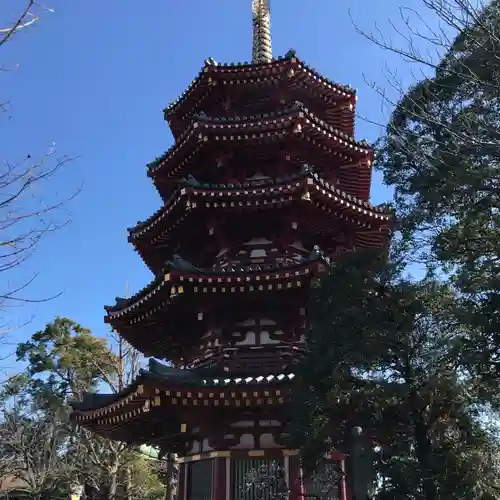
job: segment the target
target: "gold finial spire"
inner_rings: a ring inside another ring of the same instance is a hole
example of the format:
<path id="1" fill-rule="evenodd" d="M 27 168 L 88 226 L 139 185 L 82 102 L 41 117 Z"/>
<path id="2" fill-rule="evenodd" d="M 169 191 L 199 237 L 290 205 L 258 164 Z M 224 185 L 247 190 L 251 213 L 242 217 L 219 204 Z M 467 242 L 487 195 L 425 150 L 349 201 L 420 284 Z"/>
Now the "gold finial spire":
<path id="1" fill-rule="evenodd" d="M 270 20 L 270 0 L 252 0 L 252 12 L 253 38 L 252 63 L 270 62 L 272 59 Z"/>

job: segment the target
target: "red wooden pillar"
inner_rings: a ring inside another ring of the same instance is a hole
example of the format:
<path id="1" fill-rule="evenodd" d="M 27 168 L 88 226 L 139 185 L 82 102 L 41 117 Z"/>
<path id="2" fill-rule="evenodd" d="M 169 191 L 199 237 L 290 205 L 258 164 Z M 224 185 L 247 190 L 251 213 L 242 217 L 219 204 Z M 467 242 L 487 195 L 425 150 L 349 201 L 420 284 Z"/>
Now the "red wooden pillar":
<path id="1" fill-rule="evenodd" d="M 346 458 L 343 454 L 339 462 L 339 467 L 343 475 L 342 476 L 340 486 L 340 500 L 352 500 L 352 494 L 348 488 L 348 481 L 346 475 Z"/>
<path id="2" fill-rule="evenodd" d="M 211 500 L 225 500 L 226 494 L 226 462 L 225 458 L 213 458 L 212 477 L 212 491 Z"/>
<path id="3" fill-rule="evenodd" d="M 348 487 L 349 481 L 345 474 L 346 474 L 346 454 L 337 452 L 333 452 L 328 454 L 326 458 L 330 460 L 334 461 L 338 464 L 338 468 L 342 474 L 340 481 L 339 488 L 339 496 L 340 500 L 351 500 L 352 496 L 350 492 Z"/>
<path id="4" fill-rule="evenodd" d="M 288 483 L 290 491 L 290 500 L 302 500 L 303 488 L 303 483 L 301 473 L 300 459 L 299 455 L 293 455 L 284 458 L 288 460 Z"/>

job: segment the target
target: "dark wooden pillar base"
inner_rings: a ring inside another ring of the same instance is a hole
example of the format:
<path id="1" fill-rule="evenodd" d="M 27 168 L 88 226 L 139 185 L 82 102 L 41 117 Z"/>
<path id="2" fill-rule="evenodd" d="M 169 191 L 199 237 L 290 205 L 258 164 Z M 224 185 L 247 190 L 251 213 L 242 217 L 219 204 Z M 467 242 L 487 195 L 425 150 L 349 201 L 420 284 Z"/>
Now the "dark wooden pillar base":
<path id="1" fill-rule="evenodd" d="M 186 463 L 180 463 L 179 466 L 178 487 L 177 488 L 177 496 L 176 500 L 185 500 L 186 496 L 186 480 L 187 468 L 188 464 Z"/>

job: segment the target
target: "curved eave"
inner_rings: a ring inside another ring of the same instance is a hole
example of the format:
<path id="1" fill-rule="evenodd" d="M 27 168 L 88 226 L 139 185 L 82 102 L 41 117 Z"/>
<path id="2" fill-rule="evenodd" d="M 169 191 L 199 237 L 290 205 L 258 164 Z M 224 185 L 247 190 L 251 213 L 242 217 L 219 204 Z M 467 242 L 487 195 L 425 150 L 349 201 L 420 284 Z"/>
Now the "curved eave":
<path id="1" fill-rule="evenodd" d="M 80 422 L 90 420 L 98 417 L 113 416 L 125 409 L 135 415 L 139 414 L 142 407 L 148 396 L 144 393 L 143 376 L 139 375 L 130 386 L 126 388 L 119 394 L 110 394 L 98 395 L 93 404 L 89 404 L 86 400 L 90 394 L 81 402 L 72 402 L 72 411 L 71 415 L 73 419 Z"/>
<path id="2" fill-rule="evenodd" d="M 365 214 L 353 209 L 352 203 L 349 208 L 336 200 L 316 191 L 309 194 L 311 200 L 305 199 L 298 188 L 295 193 L 278 195 L 274 198 L 264 200 L 257 197 L 250 199 L 241 199 L 241 203 L 236 199 L 226 202 L 222 200 L 205 199 L 201 205 L 196 202 L 191 203 L 186 212 L 182 217 L 160 227 L 154 236 L 150 238 L 142 237 L 130 240 L 146 265 L 156 274 L 161 265 L 157 257 L 157 252 L 160 248 L 163 256 L 172 256 L 184 231 L 193 224 L 191 229 L 201 231 L 205 229 L 209 213 L 223 218 L 223 213 L 233 216 L 235 212 L 239 213 L 243 212 L 248 214 L 266 211 L 285 209 L 295 206 L 300 210 L 297 214 L 297 221 L 306 233 L 320 235 L 326 238 L 334 238 L 338 230 L 339 224 L 348 226 L 353 238 L 353 245 L 365 248 L 384 247 L 392 231 L 393 225 L 392 218 L 386 214 L 375 218 L 368 218 Z"/>
<path id="3" fill-rule="evenodd" d="M 293 374 L 275 374 L 268 376 L 250 377 L 246 379 L 227 376 L 226 378 L 207 380 L 205 384 L 194 386 L 190 384 L 171 386 L 168 381 L 163 381 L 158 378 L 152 378 L 137 386 L 136 399 L 122 399 L 112 405 L 85 410 L 74 410 L 70 418 L 77 424 L 112 439 L 123 439 L 127 434 L 126 428 L 132 425 L 144 425 L 148 419 L 167 414 L 171 415 L 170 423 L 175 425 L 182 417 L 184 421 L 199 417 L 200 409 L 208 413 L 225 406 L 230 412 L 236 407 L 245 408 L 267 406 L 279 406 L 288 402 Z M 188 430 L 179 426 L 176 430 L 179 434 Z M 145 440 L 149 437 L 146 429 Z"/>
<path id="4" fill-rule="evenodd" d="M 239 271 L 219 272 L 202 270 L 196 271 L 185 271 L 173 268 L 167 269 L 162 277 L 155 279 L 152 283 L 130 298 L 119 302 L 113 306 L 107 306 L 105 321 L 112 324 L 122 318 L 127 319 L 133 323 L 138 318 L 145 318 L 161 308 L 156 304 L 158 299 L 162 301 L 164 307 L 182 295 L 190 294 L 217 293 L 239 293 L 275 291 L 304 287 L 304 278 L 310 279 L 318 269 L 319 260 L 311 260 L 295 266 L 283 267 L 253 271 Z"/>
<path id="5" fill-rule="evenodd" d="M 150 244 L 167 233 L 172 228 L 176 226 L 192 212 L 198 209 L 220 209 L 253 210 L 257 207 L 263 208 L 276 206 L 278 202 L 289 201 L 309 201 L 308 197 L 320 202 L 331 210 L 339 210 L 349 217 L 364 223 L 381 224 L 388 224 L 392 216 L 366 202 L 347 194 L 326 181 L 317 174 L 305 174 L 288 183 L 273 183 L 267 186 L 252 186 L 236 188 L 227 186 L 214 188 L 202 187 L 186 187 L 179 190 L 174 194 L 168 203 L 147 220 L 129 230 L 129 239 L 139 250 L 142 241 Z"/>
<path id="6" fill-rule="evenodd" d="M 268 63 L 246 64 L 233 65 L 229 64 L 212 64 L 207 61 L 202 69 L 186 90 L 179 98 L 168 105 L 164 110 L 165 120 L 174 122 L 178 118 L 182 119 L 197 107 L 197 103 L 200 99 L 204 100 L 215 83 L 238 83 L 243 84 L 283 75 L 291 79 L 303 79 L 314 85 L 319 86 L 322 93 L 331 99 L 350 99 L 354 102 L 356 94 L 354 89 L 333 82 L 295 56 L 287 58 L 276 59 Z"/>
<path id="7" fill-rule="evenodd" d="M 324 147 L 328 147 L 332 154 L 339 153 L 354 158 L 364 158 L 372 156 L 372 148 L 365 142 L 357 140 L 330 126 L 303 106 L 296 105 L 285 111 L 265 116 L 240 117 L 229 119 L 200 119 L 192 122 L 190 126 L 167 152 L 148 166 L 148 175 L 154 179 L 161 175 L 173 176 L 179 173 L 205 142 L 212 140 L 224 142 L 253 141 L 274 136 L 281 137 L 289 133 L 299 134 L 308 133 L 307 140 L 316 139 L 322 141 Z"/>

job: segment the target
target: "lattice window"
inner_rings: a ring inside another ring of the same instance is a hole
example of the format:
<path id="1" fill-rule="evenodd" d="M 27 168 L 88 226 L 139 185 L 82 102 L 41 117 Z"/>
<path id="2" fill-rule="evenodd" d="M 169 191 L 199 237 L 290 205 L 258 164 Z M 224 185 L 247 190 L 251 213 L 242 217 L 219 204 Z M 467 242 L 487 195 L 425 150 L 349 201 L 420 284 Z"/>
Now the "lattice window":
<path id="1" fill-rule="evenodd" d="M 231 459 L 231 474 L 232 494 L 231 498 L 235 500 L 274 500 L 286 496 L 287 488 L 284 478 L 277 477 L 277 471 L 283 474 L 283 458 L 279 459 Z"/>
<path id="2" fill-rule="evenodd" d="M 201 460 L 195 462 L 189 463 L 187 472 L 188 476 L 187 500 L 211 500 L 212 486 L 212 474 L 213 460 Z"/>

